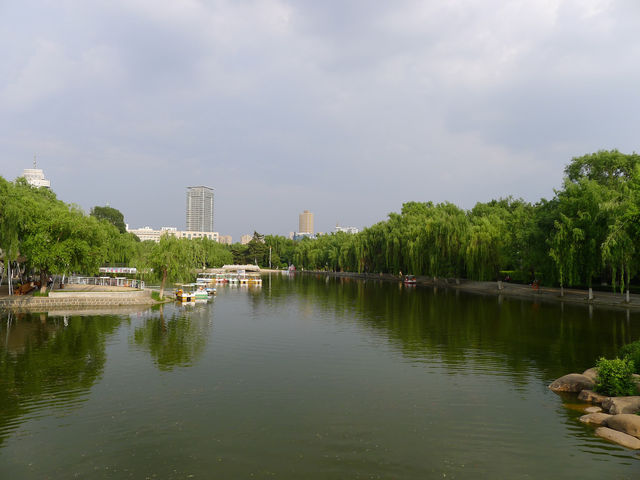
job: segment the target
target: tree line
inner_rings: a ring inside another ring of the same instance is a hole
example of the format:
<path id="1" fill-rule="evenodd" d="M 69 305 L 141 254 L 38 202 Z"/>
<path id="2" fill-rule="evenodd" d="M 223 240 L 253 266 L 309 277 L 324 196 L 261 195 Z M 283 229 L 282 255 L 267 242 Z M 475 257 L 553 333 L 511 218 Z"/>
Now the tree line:
<path id="1" fill-rule="evenodd" d="M 305 269 L 397 274 L 401 273 L 478 280 L 498 280 L 507 275 L 515 281 L 529 282 L 535 279 L 546 285 L 589 286 L 606 282 L 622 292 L 638 274 L 640 230 L 640 156 L 612 150 L 597 152 L 572 159 L 565 169 L 563 182 L 552 198 L 531 203 L 519 198 L 508 197 L 477 204 L 469 211 L 450 203 L 406 202 L 399 213 L 390 213 L 387 219 L 356 234 L 339 232 L 297 242 L 279 235 L 262 235 L 256 232 L 249 244 L 226 246 L 207 239 L 180 239 L 164 235 L 159 243 L 143 242 L 125 231 L 123 215 L 112 207 L 94 207 L 88 216 L 78 207 L 59 201 L 52 191 L 30 187 L 23 178 L 10 183 L 0 177 L 0 248 L 7 266 L 20 259 L 28 269 L 37 272 L 43 286 L 48 274 L 70 272 L 97 273 L 98 267 L 105 264 L 124 264 L 137 267 L 151 277 L 164 282 L 190 278 L 193 268 L 218 267 L 227 263 L 252 264 L 282 268 L 291 264 Z"/>
<path id="2" fill-rule="evenodd" d="M 477 280 L 500 280 L 507 275 L 517 281 L 530 282 L 536 279 L 543 284 L 565 286 L 585 286 L 606 283 L 622 292 L 636 275 L 640 261 L 640 156 L 612 150 L 593 153 L 572 159 L 565 169 L 562 187 L 554 192 L 553 198 L 531 203 L 518 198 L 508 197 L 477 204 L 469 211 L 464 210 L 451 203 L 409 202 L 403 205 L 400 213 L 390 213 L 388 218 L 354 235 L 339 233 L 321 236 L 315 240 L 305 239 L 295 244 L 280 237 L 264 237 L 278 255 L 301 267 L 309 269 L 396 274 L 400 272 L 437 277 L 453 277 Z"/>
<path id="3" fill-rule="evenodd" d="M 109 207 L 94 207 L 88 215 L 80 207 L 60 201 L 52 190 L 30 186 L 22 177 L 11 183 L 0 176 L 0 245 L 4 269 L 2 276 L 11 278 L 11 268 L 19 268 L 20 272 L 33 273 L 39 280 L 42 292 L 46 291 L 48 277 L 53 274 L 66 275 L 77 273 L 92 275 L 97 274 L 100 266 L 109 265 L 124 265 L 138 268 L 140 275 L 151 280 L 188 280 L 194 268 L 216 267 L 234 261 L 231 252 L 227 247 L 209 239 L 180 239 L 165 235 L 159 243 L 148 241 L 142 242 L 133 234 L 126 232 L 122 214 L 116 209 Z"/>

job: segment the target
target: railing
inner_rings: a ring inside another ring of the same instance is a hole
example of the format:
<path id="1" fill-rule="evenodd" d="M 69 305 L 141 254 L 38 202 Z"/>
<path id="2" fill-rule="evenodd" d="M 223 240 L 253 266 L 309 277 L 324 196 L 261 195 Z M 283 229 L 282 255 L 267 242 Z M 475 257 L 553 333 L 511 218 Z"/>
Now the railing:
<path id="1" fill-rule="evenodd" d="M 76 285 L 86 285 L 109 286 L 127 287 L 139 289 L 143 289 L 145 285 L 144 281 L 135 279 L 131 279 L 123 277 L 91 277 L 71 276 L 66 279 L 65 283 Z"/>

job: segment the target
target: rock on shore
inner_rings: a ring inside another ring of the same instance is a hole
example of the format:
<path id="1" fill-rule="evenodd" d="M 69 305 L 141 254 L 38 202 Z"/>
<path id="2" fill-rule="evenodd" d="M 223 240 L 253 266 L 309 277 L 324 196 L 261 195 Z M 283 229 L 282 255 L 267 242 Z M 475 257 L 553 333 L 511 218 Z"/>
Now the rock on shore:
<path id="1" fill-rule="evenodd" d="M 583 375 L 589 378 L 595 383 L 596 381 L 598 370 L 595 366 L 584 371 L 582 375 Z"/>
<path id="2" fill-rule="evenodd" d="M 583 423 L 598 426 L 595 433 L 601 437 L 630 449 L 640 450 L 640 416 L 635 414 L 640 412 L 640 396 L 607 397 L 593 391 L 597 376 L 597 369 L 591 368 L 580 374 L 574 373 L 563 376 L 551 383 L 548 387 L 555 392 L 579 392 L 578 399 L 600 405 L 605 412 L 598 411 L 600 407 L 588 407 L 586 415 L 581 416 L 579 420 Z M 633 380 L 637 380 L 636 374 Z"/>
<path id="3" fill-rule="evenodd" d="M 609 397 L 602 402 L 602 408 L 606 411 L 613 415 L 626 414 L 632 414 L 640 411 L 640 396 L 626 396 L 622 397 Z"/>
<path id="4" fill-rule="evenodd" d="M 586 389 L 579 392 L 578 399 L 586 402 L 590 402 L 599 405 L 609 398 L 609 397 L 597 393 L 592 390 Z"/>
<path id="5" fill-rule="evenodd" d="M 553 392 L 572 392 L 577 393 L 586 389 L 591 390 L 595 387 L 595 383 L 588 377 L 582 374 L 572 373 L 559 378 L 550 384 L 549 387 Z"/>
<path id="6" fill-rule="evenodd" d="M 606 439 L 623 446 L 627 448 L 636 450 L 640 449 L 640 439 L 622 432 L 606 427 L 600 427 L 595 430 L 596 435 Z"/>
<path id="7" fill-rule="evenodd" d="M 579 420 L 584 423 L 602 426 L 607 425 L 607 421 L 611 416 L 611 415 L 599 412 L 597 413 L 591 413 L 580 417 Z"/>
<path id="8" fill-rule="evenodd" d="M 620 431 L 638 438 L 640 439 L 640 416 L 633 414 L 620 414 L 611 416 L 606 421 L 606 425 L 610 428 Z"/>

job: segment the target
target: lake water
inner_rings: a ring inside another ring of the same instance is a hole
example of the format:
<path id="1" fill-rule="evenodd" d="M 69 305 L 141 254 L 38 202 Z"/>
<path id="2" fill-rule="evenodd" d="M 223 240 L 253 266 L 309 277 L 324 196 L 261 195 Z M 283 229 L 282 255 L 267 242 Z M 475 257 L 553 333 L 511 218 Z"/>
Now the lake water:
<path id="1" fill-rule="evenodd" d="M 93 478 L 190 478 L 371 479 L 542 478 L 619 479 L 640 477 L 640 455 L 593 436 L 593 428 L 580 424 L 572 397 L 561 398 L 546 387 L 556 377 L 593 366 L 597 356 L 613 356 L 621 345 L 640 338 L 640 314 L 549 304 L 378 282 L 306 276 L 265 276 L 262 288 L 221 287 L 214 302 L 192 306 L 168 305 L 161 309 L 117 312 L 101 315 L 58 314 L 0 315 L 0 479 Z"/>

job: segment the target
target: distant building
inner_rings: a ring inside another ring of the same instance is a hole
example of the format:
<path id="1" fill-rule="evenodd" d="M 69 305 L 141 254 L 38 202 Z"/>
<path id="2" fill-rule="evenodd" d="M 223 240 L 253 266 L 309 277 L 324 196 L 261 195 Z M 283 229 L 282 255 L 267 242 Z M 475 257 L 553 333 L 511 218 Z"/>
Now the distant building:
<path id="1" fill-rule="evenodd" d="M 213 232 L 214 221 L 214 189 L 204 186 L 187 187 L 186 210 L 186 230 L 193 232 Z"/>
<path id="2" fill-rule="evenodd" d="M 241 240 L 240 241 L 243 245 L 247 244 L 253 239 L 253 235 L 247 234 L 241 236 Z"/>
<path id="3" fill-rule="evenodd" d="M 314 234 L 314 217 L 313 213 L 309 212 L 308 210 L 304 210 L 304 212 L 299 215 L 299 226 L 298 233 Z"/>
<path id="4" fill-rule="evenodd" d="M 135 235 L 142 241 L 146 241 L 150 240 L 156 242 L 158 242 L 164 230 L 156 230 L 148 226 L 143 227 L 138 229 L 129 229 L 127 225 L 127 232 L 131 233 Z"/>
<path id="5" fill-rule="evenodd" d="M 203 238 L 207 238 L 214 241 L 219 242 L 219 233 L 210 231 L 177 231 L 173 234 L 179 238 L 186 238 L 190 239 Z"/>
<path id="6" fill-rule="evenodd" d="M 316 239 L 316 235 L 312 233 L 302 232 L 297 232 L 293 234 L 293 240 L 295 241 L 299 241 L 305 238 Z"/>
<path id="7" fill-rule="evenodd" d="M 26 180 L 28 184 L 33 186 L 38 187 L 50 188 L 50 180 L 47 180 L 44 175 L 43 170 L 37 168 L 35 157 L 34 156 L 33 169 L 23 169 L 23 176 Z"/>
<path id="8" fill-rule="evenodd" d="M 233 243 L 232 240 L 232 236 L 230 235 L 220 235 L 218 241 L 218 242 L 223 244 L 230 245 Z"/>
<path id="9" fill-rule="evenodd" d="M 342 227 L 336 224 L 335 231 L 336 232 L 343 232 L 351 234 L 355 234 L 359 233 L 359 229 L 356 227 L 348 227 L 350 226 Z"/>
<path id="10" fill-rule="evenodd" d="M 206 238 L 219 242 L 219 236 L 218 232 L 192 231 L 181 231 L 174 227 L 162 227 L 159 231 L 148 226 L 138 229 L 129 229 L 127 225 L 127 232 L 132 233 L 137 236 L 142 241 L 150 240 L 155 242 L 159 242 L 161 235 L 172 235 L 178 238 L 196 239 L 197 238 Z"/>

